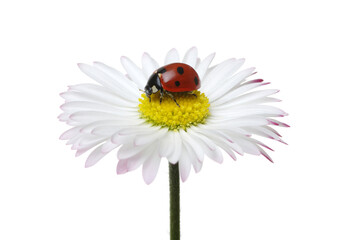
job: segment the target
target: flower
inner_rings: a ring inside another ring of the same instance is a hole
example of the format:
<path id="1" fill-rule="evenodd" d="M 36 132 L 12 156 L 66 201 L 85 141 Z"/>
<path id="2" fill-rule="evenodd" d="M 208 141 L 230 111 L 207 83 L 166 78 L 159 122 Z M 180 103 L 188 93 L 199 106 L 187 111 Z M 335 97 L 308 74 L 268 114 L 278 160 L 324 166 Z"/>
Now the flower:
<path id="1" fill-rule="evenodd" d="M 201 81 L 201 88 L 192 95 L 184 93 L 173 94 L 179 105 L 178 107 L 169 96 L 164 97 L 161 104 L 159 94 L 151 94 L 151 102 L 144 93 L 140 92 L 144 88 L 150 75 L 161 66 L 148 54 L 144 53 L 142 57 L 142 69 L 126 57 L 121 57 L 121 62 L 128 75 L 126 75 L 100 62 L 96 62 L 92 65 L 78 64 L 79 68 L 99 84 L 80 84 L 68 87 L 67 91 L 61 94 L 65 101 L 61 108 L 63 112 L 58 118 L 72 127 L 61 135 L 60 139 L 67 140 L 67 144 L 72 146 L 78 156 L 94 148 L 87 158 L 85 166 L 89 167 L 94 165 L 108 153 L 119 147 L 117 154 L 118 162 L 116 172 L 121 174 L 134 170 L 142 166 L 142 171 L 145 182 L 149 184 L 155 179 L 161 160 L 165 158 L 172 164 L 178 163 L 182 181 L 187 180 L 192 166 L 197 173 L 201 170 L 205 156 L 219 163 L 223 162 L 222 150 L 236 160 L 236 154 L 242 155 L 245 153 L 265 156 L 268 160 L 273 161 L 263 148 L 272 149 L 252 136 L 260 136 L 283 142 L 279 134 L 272 126 L 288 127 L 288 125 L 272 118 L 288 115 L 283 111 L 273 106 L 264 105 L 265 103 L 280 101 L 270 96 L 279 91 L 274 89 L 252 90 L 267 84 L 261 79 L 248 80 L 255 74 L 254 67 L 238 71 L 244 63 L 244 59 L 228 59 L 214 66 L 209 67 L 215 55 L 211 54 L 201 61 L 198 57 L 197 49 L 193 46 L 185 55 L 182 62 L 194 68 Z M 165 65 L 180 61 L 178 51 L 172 48 L 167 54 L 165 60 Z"/>

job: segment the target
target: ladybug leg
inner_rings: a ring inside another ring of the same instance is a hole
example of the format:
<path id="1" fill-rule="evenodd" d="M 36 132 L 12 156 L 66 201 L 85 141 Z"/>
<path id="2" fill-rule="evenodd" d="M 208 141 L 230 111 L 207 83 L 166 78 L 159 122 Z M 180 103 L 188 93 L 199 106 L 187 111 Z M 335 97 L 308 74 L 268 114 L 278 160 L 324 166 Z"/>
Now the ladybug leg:
<path id="1" fill-rule="evenodd" d="M 190 91 L 192 92 L 187 92 L 190 94 L 196 97 L 197 99 L 197 95 L 193 92 L 195 91 Z"/>
<path id="2" fill-rule="evenodd" d="M 194 95 L 194 91 L 190 91 L 186 93 L 192 95 L 196 97 L 198 96 L 195 94 Z"/>
<path id="3" fill-rule="evenodd" d="M 165 91 L 167 95 L 171 97 L 178 107 L 180 107 L 180 106 L 177 102 L 173 95 L 171 95 L 173 94 L 167 91 Z"/>
<path id="4" fill-rule="evenodd" d="M 164 96 L 164 92 L 163 89 L 160 89 L 160 105 L 162 102 L 162 100 Z"/>

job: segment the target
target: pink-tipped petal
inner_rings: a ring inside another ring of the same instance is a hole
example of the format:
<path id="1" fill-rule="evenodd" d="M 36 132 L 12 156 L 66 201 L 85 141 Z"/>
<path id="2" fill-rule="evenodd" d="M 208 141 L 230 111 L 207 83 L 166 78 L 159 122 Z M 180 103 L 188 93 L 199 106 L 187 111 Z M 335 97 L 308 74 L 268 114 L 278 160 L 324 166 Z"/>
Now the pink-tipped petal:
<path id="1" fill-rule="evenodd" d="M 109 140 L 105 142 L 102 146 L 101 150 L 103 153 L 107 153 L 113 150 L 119 146 L 119 145 L 116 144 L 111 142 L 111 140 Z"/>
<path id="2" fill-rule="evenodd" d="M 161 159 L 158 155 L 158 151 L 156 150 L 154 150 L 153 154 L 150 156 L 148 160 L 144 162 L 143 166 L 142 171 L 143 178 L 146 184 L 151 184 L 154 180 L 157 174 L 160 164 Z"/>
<path id="3" fill-rule="evenodd" d="M 119 160 L 119 161 L 116 168 L 116 172 L 119 176 L 119 174 L 123 174 L 127 172 L 127 162 L 129 161 L 125 160 Z"/>
<path id="4" fill-rule="evenodd" d="M 77 127 L 70 128 L 70 129 L 66 131 L 62 134 L 61 135 L 59 139 L 62 140 L 67 140 L 77 135 L 80 131 L 81 127 L 77 126 Z"/>
<path id="5" fill-rule="evenodd" d="M 261 79 L 253 79 L 255 80 L 251 80 L 245 83 L 246 84 L 259 83 L 263 82 L 265 80 Z"/>
<path id="6" fill-rule="evenodd" d="M 270 156 L 261 148 L 258 146 L 258 150 L 260 151 L 261 155 L 262 155 L 266 158 L 271 162 L 274 163 Z"/>
<path id="7" fill-rule="evenodd" d="M 274 119 L 268 119 L 271 124 L 282 127 L 291 127 L 287 124 Z"/>
<path id="8" fill-rule="evenodd" d="M 108 153 L 103 153 L 101 150 L 102 146 L 100 146 L 96 148 L 88 157 L 85 163 L 85 167 L 87 168 L 92 166 L 94 165 L 106 155 Z"/>

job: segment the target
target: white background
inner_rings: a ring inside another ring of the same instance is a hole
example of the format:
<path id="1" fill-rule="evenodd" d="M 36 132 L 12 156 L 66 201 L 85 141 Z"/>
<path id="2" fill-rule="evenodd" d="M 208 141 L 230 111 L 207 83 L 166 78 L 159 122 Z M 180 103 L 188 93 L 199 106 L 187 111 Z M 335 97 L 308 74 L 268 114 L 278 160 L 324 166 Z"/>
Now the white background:
<path id="1" fill-rule="evenodd" d="M 182 239 L 231 239 L 251 240 L 331 239 L 352 240 L 352 204 L 351 112 L 351 27 L 352 17 L 348 1 L 198 1 L 86 1 L 1 1 L 0 6 L 1 151 L 0 180 L 0 239 L 168 239 L 168 186 L 167 161 L 163 162 L 155 181 L 149 186 L 144 183 L 140 169 L 119 177 L 114 173 L 117 162 L 115 154 L 110 154 L 92 168 L 84 169 L 85 156 L 74 158 L 74 152 L 57 138 L 69 127 L 57 120 L 63 100 L 58 96 L 69 85 L 92 81 L 77 69 L 76 62 L 101 61 L 122 70 L 119 58 L 124 54 L 139 64 L 142 53 L 146 51 L 161 63 L 168 49 L 176 47 L 182 55 L 192 46 L 197 46 L 202 58 L 215 51 L 217 63 L 231 57 L 246 58 L 245 67 L 257 66 L 258 75 L 271 83 L 270 87 L 282 89 L 278 96 L 283 102 L 275 104 L 290 114 L 283 120 L 292 126 L 288 129 L 279 129 L 288 145 L 266 141 L 276 152 L 270 153 L 276 164 L 272 164 L 263 157 L 242 156 L 235 162 L 227 156 L 222 166 L 207 159 L 201 172 L 196 175 L 193 171 L 187 182 L 181 185 L 181 223 Z"/>

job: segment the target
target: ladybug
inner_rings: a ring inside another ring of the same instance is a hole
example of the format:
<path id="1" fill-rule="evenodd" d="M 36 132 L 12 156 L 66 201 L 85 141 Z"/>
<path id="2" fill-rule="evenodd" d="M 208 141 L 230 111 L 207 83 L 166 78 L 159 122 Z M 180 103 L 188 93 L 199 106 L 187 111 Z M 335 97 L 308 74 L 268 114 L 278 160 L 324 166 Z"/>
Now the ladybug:
<path id="1" fill-rule="evenodd" d="M 186 64 L 182 63 L 173 63 L 168 65 L 161 67 L 153 72 L 148 81 L 145 87 L 145 92 L 150 102 L 151 99 L 150 95 L 154 94 L 160 91 L 160 104 L 162 101 L 164 94 L 166 94 L 171 97 L 178 106 L 179 105 L 174 97 L 172 93 L 186 92 L 192 94 L 196 96 L 192 91 L 199 89 L 201 85 L 199 77 L 196 71 L 190 66 Z"/>

